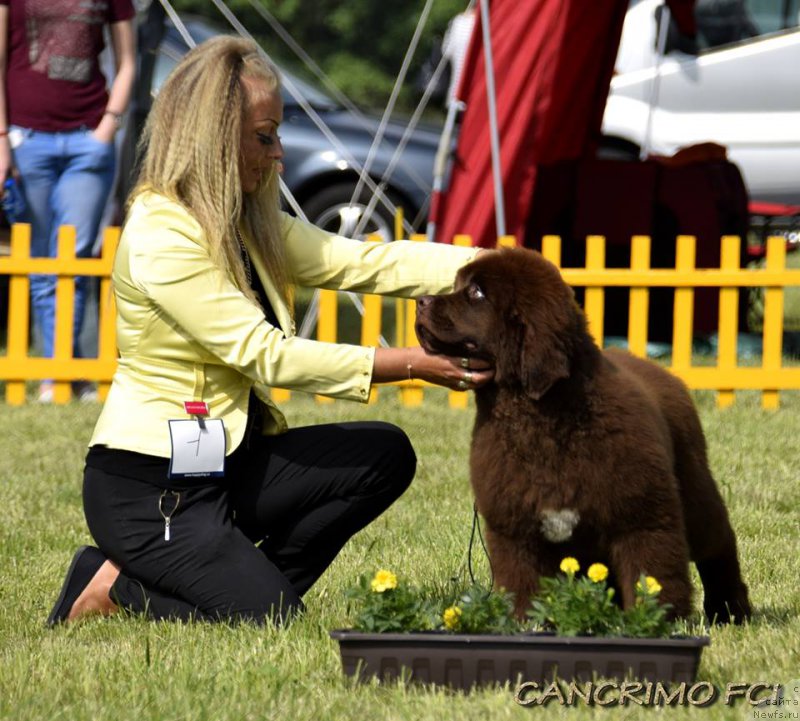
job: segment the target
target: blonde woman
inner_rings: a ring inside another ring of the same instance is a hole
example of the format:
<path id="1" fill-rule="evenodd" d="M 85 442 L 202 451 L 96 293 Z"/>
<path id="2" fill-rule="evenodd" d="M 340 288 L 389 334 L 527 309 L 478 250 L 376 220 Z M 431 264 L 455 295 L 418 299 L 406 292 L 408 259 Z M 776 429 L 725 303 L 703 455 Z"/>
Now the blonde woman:
<path id="1" fill-rule="evenodd" d="M 403 431 L 378 421 L 288 429 L 283 414 L 268 400 L 271 386 L 366 402 L 371 384 L 415 377 L 452 388 L 473 389 L 487 382 L 494 372 L 479 360 L 427 355 L 420 348 L 380 349 L 305 340 L 295 336 L 288 300 L 292 284 L 412 297 L 451 290 L 456 269 L 473 258 L 477 250 L 415 243 L 366 244 L 326 233 L 279 211 L 277 171 L 283 154 L 278 133 L 283 111 L 278 74 L 250 41 L 222 36 L 197 47 L 179 64 L 160 91 L 145 128 L 141 177 L 133 193 L 112 276 L 118 309 L 119 366 L 90 444 L 84 479 L 84 507 L 89 529 L 99 548 L 87 546 L 77 551 L 49 620 L 51 626 L 93 612 L 107 614 L 123 608 L 155 618 L 282 620 L 304 607 L 301 599 L 352 535 L 376 518 L 405 490 L 414 475 L 416 458 Z"/>

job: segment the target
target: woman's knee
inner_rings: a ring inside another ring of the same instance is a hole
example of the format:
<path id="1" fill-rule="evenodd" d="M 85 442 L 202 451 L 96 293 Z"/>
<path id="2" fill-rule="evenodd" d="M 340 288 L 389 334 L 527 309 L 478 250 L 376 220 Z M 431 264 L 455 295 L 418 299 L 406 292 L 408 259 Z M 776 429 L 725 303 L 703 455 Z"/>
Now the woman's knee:
<path id="1" fill-rule="evenodd" d="M 416 472 L 417 458 L 415 451 L 408 436 L 402 430 L 397 429 L 399 433 L 396 448 L 398 473 L 401 479 L 404 484 L 404 488 L 410 484 Z"/>
<path id="2" fill-rule="evenodd" d="M 203 618 L 214 621 L 231 622 L 251 622 L 259 624 L 272 623 L 276 625 L 284 625 L 303 612 L 305 607 L 299 595 L 285 576 L 251 544 L 246 553 L 240 553 L 226 562 L 226 569 L 218 569 L 206 579 L 198 579 L 198 587 L 185 591 L 186 595 L 193 599 Z M 258 554 L 258 561 L 253 563 L 254 554 Z"/>
<path id="3" fill-rule="evenodd" d="M 381 422 L 375 424 L 373 437 L 370 441 L 382 460 L 381 466 L 384 471 L 386 481 L 396 490 L 398 496 L 409 486 L 415 474 L 416 469 L 417 457 L 410 440 L 404 431 L 400 428 L 391 424 Z"/>

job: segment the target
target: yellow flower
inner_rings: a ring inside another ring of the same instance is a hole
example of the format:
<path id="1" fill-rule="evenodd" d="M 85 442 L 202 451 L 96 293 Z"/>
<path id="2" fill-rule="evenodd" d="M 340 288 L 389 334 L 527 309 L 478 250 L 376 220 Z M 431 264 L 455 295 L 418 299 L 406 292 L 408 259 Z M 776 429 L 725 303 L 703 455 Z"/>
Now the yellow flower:
<path id="1" fill-rule="evenodd" d="M 649 595 L 657 595 L 662 590 L 662 586 L 655 578 L 651 576 L 647 576 L 645 579 L 646 588 L 642 587 L 641 581 L 637 582 L 636 588 L 640 591 L 645 591 Z"/>
<path id="2" fill-rule="evenodd" d="M 462 610 L 457 606 L 451 606 L 444 611 L 443 616 L 444 625 L 447 629 L 452 631 L 457 630 L 460 625 L 460 618 L 462 614 Z"/>
<path id="3" fill-rule="evenodd" d="M 560 570 L 565 573 L 571 576 L 578 572 L 580 570 L 580 566 L 578 562 L 575 558 L 571 557 L 566 557 L 561 561 L 560 566 Z"/>
<path id="4" fill-rule="evenodd" d="M 397 578 L 395 574 L 387 570 L 379 569 L 371 583 L 371 588 L 373 592 L 382 593 L 387 590 L 395 589 L 397 586 Z"/>
<path id="5" fill-rule="evenodd" d="M 587 575 L 593 583 L 599 583 L 606 580 L 608 576 L 608 569 L 604 564 L 598 563 L 594 563 L 588 568 Z"/>

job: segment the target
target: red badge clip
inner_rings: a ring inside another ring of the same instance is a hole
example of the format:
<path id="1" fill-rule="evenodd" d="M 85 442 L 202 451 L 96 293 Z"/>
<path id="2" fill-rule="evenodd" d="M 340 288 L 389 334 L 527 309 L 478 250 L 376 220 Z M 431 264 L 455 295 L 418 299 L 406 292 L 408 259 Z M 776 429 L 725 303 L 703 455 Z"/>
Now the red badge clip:
<path id="1" fill-rule="evenodd" d="M 197 401 L 188 401 L 184 403 L 185 412 L 190 415 L 199 416 L 207 416 L 209 413 L 207 402 Z"/>

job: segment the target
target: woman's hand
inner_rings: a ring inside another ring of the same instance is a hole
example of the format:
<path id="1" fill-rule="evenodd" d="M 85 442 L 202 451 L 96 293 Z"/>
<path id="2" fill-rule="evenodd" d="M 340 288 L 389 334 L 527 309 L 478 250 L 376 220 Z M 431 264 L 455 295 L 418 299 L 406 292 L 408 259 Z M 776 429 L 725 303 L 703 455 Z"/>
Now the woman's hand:
<path id="1" fill-rule="evenodd" d="M 411 377 L 456 390 L 476 390 L 490 381 L 494 376 L 494 368 L 486 361 L 481 359 L 465 357 L 454 357 L 437 354 L 430 354 L 418 347 L 404 349 L 408 352 L 408 362 L 411 366 Z"/>
<path id="2" fill-rule="evenodd" d="M 372 381 L 378 383 L 414 379 L 418 379 L 455 390 L 474 390 L 488 383 L 494 377 L 494 368 L 487 362 L 476 358 L 456 357 L 427 353 L 420 346 L 404 348 L 380 348 L 376 350 Z"/>
<path id="3" fill-rule="evenodd" d="M 100 122 L 92 132 L 95 139 L 102 143 L 109 144 L 113 142 L 117 129 L 117 125 L 115 117 L 111 114 L 104 114 Z"/>

